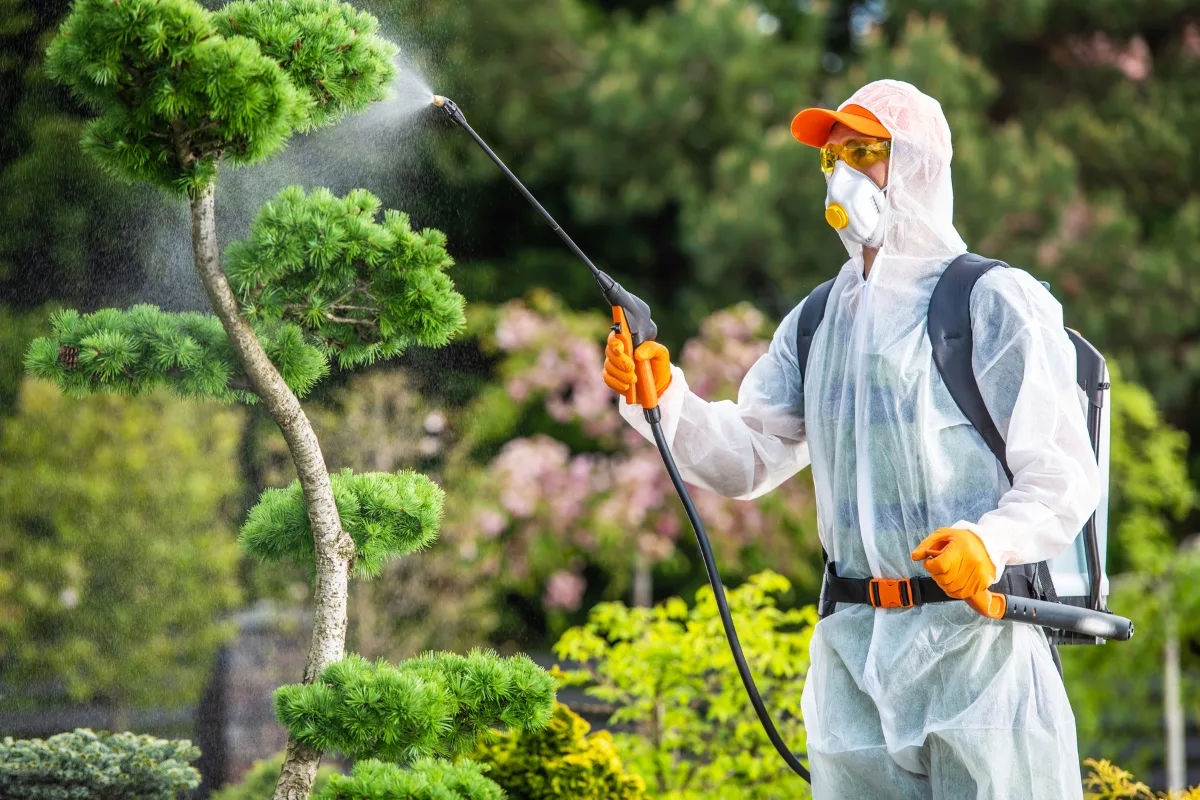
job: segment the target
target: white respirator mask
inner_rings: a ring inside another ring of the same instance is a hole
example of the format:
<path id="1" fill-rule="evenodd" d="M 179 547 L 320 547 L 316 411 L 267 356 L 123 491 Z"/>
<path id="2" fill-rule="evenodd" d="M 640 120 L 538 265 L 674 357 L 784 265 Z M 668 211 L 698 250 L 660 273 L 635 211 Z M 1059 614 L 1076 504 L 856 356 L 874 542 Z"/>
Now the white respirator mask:
<path id="1" fill-rule="evenodd" d="M 839 160 L 836 164 L 827 184 L 825 219 L 830 225 L 841 232 L 851 241 L 868 248 L 879 248 L 883 242 L 888 209 L 885 190 L 880 189 L 869 177 Z"/>

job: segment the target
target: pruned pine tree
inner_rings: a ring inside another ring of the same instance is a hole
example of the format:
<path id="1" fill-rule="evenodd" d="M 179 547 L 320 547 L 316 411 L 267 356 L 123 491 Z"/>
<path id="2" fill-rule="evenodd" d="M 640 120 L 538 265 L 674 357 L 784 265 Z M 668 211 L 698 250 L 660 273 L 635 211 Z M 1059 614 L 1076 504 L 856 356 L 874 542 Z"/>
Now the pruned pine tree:
<path id="1" fill-rule="evenodd" d="M 376 19 L 336 0 L 256 0 L 209 11 L 192 0 L 77 0 L 48 52 L 47 69 L 99 114 L 87 124 L 82 146 L 112 175 L 127 182 L 148 182 L 190 203 L 194 262 L 216 315 L 165 312 L 150 306 L 55 315 L 52 336 L 35 340 L 26 356 L 27 370 L 76 396 L 97 392 L 138 394 L 163 385 L 184 396 L 263 404 L 284 434 L 299 480 L 290 489 L 267 491 L 243 528 L 242 544 L 267 561 L 287 557 L 312 565 L 314 626 L 303 684 L 282 688 L 276 706 L 291 735 L 274 797 L 298 800 L 309 797 L 323 749 L 343 749 L 363 710 L 331 697 L 338 678 L 402 706 L 405 715 L 377 719 L 371 739 L 353 739 L 355 756 L 387 758 L 394 773 L 421 756 L 469 752 L 484 726 L 536 727 L 549 721 L 554 681 L 530 662 L 503 660 L 492 654 L 430 656 L 399 667 L 365 667 L 344 657 L 349 577 L 377 575 L 385 561 L 425 547 L 436 538 L 443 500 L 440 488 L 416 473 L 329 476 L 318 441 L 299 401 L 328 372 L 331 359 L 346 368 L 398 355 L 410 346 L 440 347 L 464 324 L 464 303 L 445 271 L 453 264 L 440 231 L 414 230 L 404 213 L 380 211 L 379 200 L 362 189 L 340 198 L 325 190 L 286 189 L 261 210 L 246 238 L 228 247 L 223 265 L 215 226 L 214 192 L 219 166 L 255 163 L 279 151 L 293 132 L 328 125 L 384 96 L 393 75 L 394 45 L 379 36 Z M 425 764 L 420 780 L 461 781 L 460 771 Z M 385 780 L 372 768 L 370 782 Z"/>

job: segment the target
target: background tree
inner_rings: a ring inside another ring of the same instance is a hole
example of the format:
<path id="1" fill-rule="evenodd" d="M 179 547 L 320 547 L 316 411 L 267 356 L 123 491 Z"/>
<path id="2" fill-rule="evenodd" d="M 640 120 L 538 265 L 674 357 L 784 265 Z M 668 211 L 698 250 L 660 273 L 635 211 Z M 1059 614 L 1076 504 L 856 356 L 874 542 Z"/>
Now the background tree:
<path id="1" fill-rule="evenodd" d="M 106 180 L 100 167 L 78 148 L 86 116 L 67 91 L 47 78 L 42 61 L 46 38 L 70 8 L 67 0 L 5 0 L 0 11 L 0 115 L 6 122 L 0 134 L 0 295 L 6 305 L 25 309 L 56 301 L 91 310 L 108 303 L 127 303 L 153 272 L 145 248 L 157 216 L 147 194 Z M 94 224 L 99 217 L 109 220 L 105 225 Z"/>
<path id="2" fill-rule="evenodd" d="M 1200 14 L 1184 0 L 1137 8 L 1028 0 L 996 8 L 980 0 L 872 2 L 742 4 L 711 1 L 605 3 L 603 14 L 587 14 L 587 3 L 558 0 L 512 10 L 528 27 L 516 30 L 505 11 L 432 1 L 390 4 L 379 13 L 426 36 L 439 91 L 485 109 L 471 118 L 597 261 L 648 299 L 658 316 L 664 341 L 675 350 L 706 312 L 744 298 L 778 318 L 845 259 L 821 218 L 815 154 L 787 135 L 789 116 L 805 104 L 838 104 L 861 82 L 886 75 L 910 80 L 943 102 L 955 138 L 956 223 L 971 247 L 1006 259 L 1052 282 L 1072 324 L 1125 364 L 1130 379 L 1147 384 L 1171 421 L 1197 438 L 1191 407 L 1197 399 L 1195 287 L 1187 278 L 1196 248 L 1196 154 L 1188 146 L 1198 104 L 1191 101 L 1200 64 Z M 449 230 L 469 244 L 472 292 L 504 300 L 523 291 L 508 275 L 553 288 L 575 309 L 594 306 L 594 288 L 536 216 L 515 204 L 492 216 L 511 191 L 462 136 L 439 137 L 429 145 L 441 154 L 441 171 L 462 200 Z"/>
<path id="3" fill-rule="evenodd" d="M 1198 656 L 1194 648 L 1178 646 L 1200 636 L 1200 594 L 1196 589 L 1200 575 L 1200 555 L 1192 545 L 1180 549 L 1171 536 L 1171 527 L 1195 508 L 1198 498 L 1186 467 L 1187 435 L 1166 425 L 1147 390 L 1123 380 L 1121 371 L 1114 366 L 1108 570 L 1113 579 L 1110 605 L 1137 622 L 1137 635 L 1130 642 L 1094 647 L 1061 648 L 1067 687 L 1075 710 L 1081 753 L 1116 760 L 1142 774 L 1163 751 L 1164 713 L 1176 713 L 1176 709 L 1164 708 L 1164 681 L 1171 659 L 1183 661 L 1183 697 L 1194 697 Z M 1187 716 L 1195 717 L 1194 701 L 1187 701 Z"/>
<path id="4" fill-rule="evenodd" d="M 1075 320 L 1105 352 L 1121 356 L 1129 378 L 1147 384 L 1173 420 L 1194 436 L 1200 429 L 1194 414 L 1185 413 L 1197 402 L 1198 290 L 1188 275 L 1200 242 L 1200 195 L 1197 184 L 1200 156 L 1190 145 L 1200 113 L 1195 102 L 1200 82 L 1200 17 L 1194 4 L 1178 0 L 1149 5 L 1140 4 L 1019 1 L 999 7 L 971 0 L 937 3 L 909 0 L 894 4 L 889 34 L 911 13 L 938 13 L 960 48 L 978 60 L 996 82 L 986 109 L 987 120 L 1053 141 L 1068 155 L 1074 173 L 1055 215 L 1041 218 L 1010 212 L 994 215 L 995 246 L 1007 249 L 1012 234 L 1034 232 L 1038 241 L 1027 262 L 1057 286 Z"/>
<path id="5" fill-rule="evenodd" d="M 14 415 L 0 419 L 0 652 L 7 683 L 18 691 L 3 699 L 5 707 L 48 708 L 57 696 L 110 708 L 119 721 L 131 711 L 156 706 L 174 708 L 197 701 L 207 680 L 217 647 L 229 631 L 222 619 L 242 601 L 237 579 L 238 552 L 233 536 L 232 504 L 242 492 L 236 465 L 242 413 L 216 404 L 185 402 L 159 391 L 133 400 L 102 395 L 72 402 L 48 383 L 26 380 Z"/>

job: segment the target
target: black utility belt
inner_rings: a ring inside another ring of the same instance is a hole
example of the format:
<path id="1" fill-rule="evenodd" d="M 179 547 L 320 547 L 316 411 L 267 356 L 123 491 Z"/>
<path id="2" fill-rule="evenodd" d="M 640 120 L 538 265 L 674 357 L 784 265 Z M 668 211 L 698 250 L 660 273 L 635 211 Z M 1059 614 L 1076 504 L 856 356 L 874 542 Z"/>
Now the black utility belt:
<path id="1" fill-rule="evenodd" d="M 826 566 L 818 614 L 823 618 L 835 612 L 837 603 L 869 605 L 878 608 L 909 608 L 934 603 L 941 603 L 953 601 L 931 577 L 919 577 L 896 579 L 868 578 L 845 578 L 838 576 L 833 563 L 829 562 Z M 1031 598 L 1036 597 L 1032 583 L 1023 568 L 1007 568 L 998 582 L 991 587 L 991 591 L 1012 596 Z"/>

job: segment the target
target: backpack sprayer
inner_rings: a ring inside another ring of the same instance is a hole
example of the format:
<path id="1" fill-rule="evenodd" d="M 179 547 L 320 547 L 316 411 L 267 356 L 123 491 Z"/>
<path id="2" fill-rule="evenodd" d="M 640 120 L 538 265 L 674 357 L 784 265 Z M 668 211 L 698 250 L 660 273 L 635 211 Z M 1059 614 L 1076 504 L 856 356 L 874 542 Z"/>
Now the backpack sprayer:
<path id="1" fill-rule="evenodd" d="M 694 531 L 726 636 L 747 695 L 771 743 L 791 769 L 810 784 L 810 774 L 780 736 L 759 693 L 740 644 L 707 533 L 673 458 L 663 432 L 656 388 L 650 363 L 635 359 L 636 382 L 625 395 L 628 403 L 641 405 L 661 457 Z M 462 112 L 452 100 L 435 94 L 430 103 L 440 108 L 471 137 L 592 273 L 612 311 L 612 331 L 622 339 L 625 349 L 631 356 L 639 345 L 656 337 L 657 329 L 646 303 L 626 290 L 594 264 L 467 122 Z M 1105 639 L 1127 640 L 1132 636 L 1133 624 L 1127 619 L 1092 609 L 984 591 L 972 599 L 972 607 L 986 616 Z"/>

